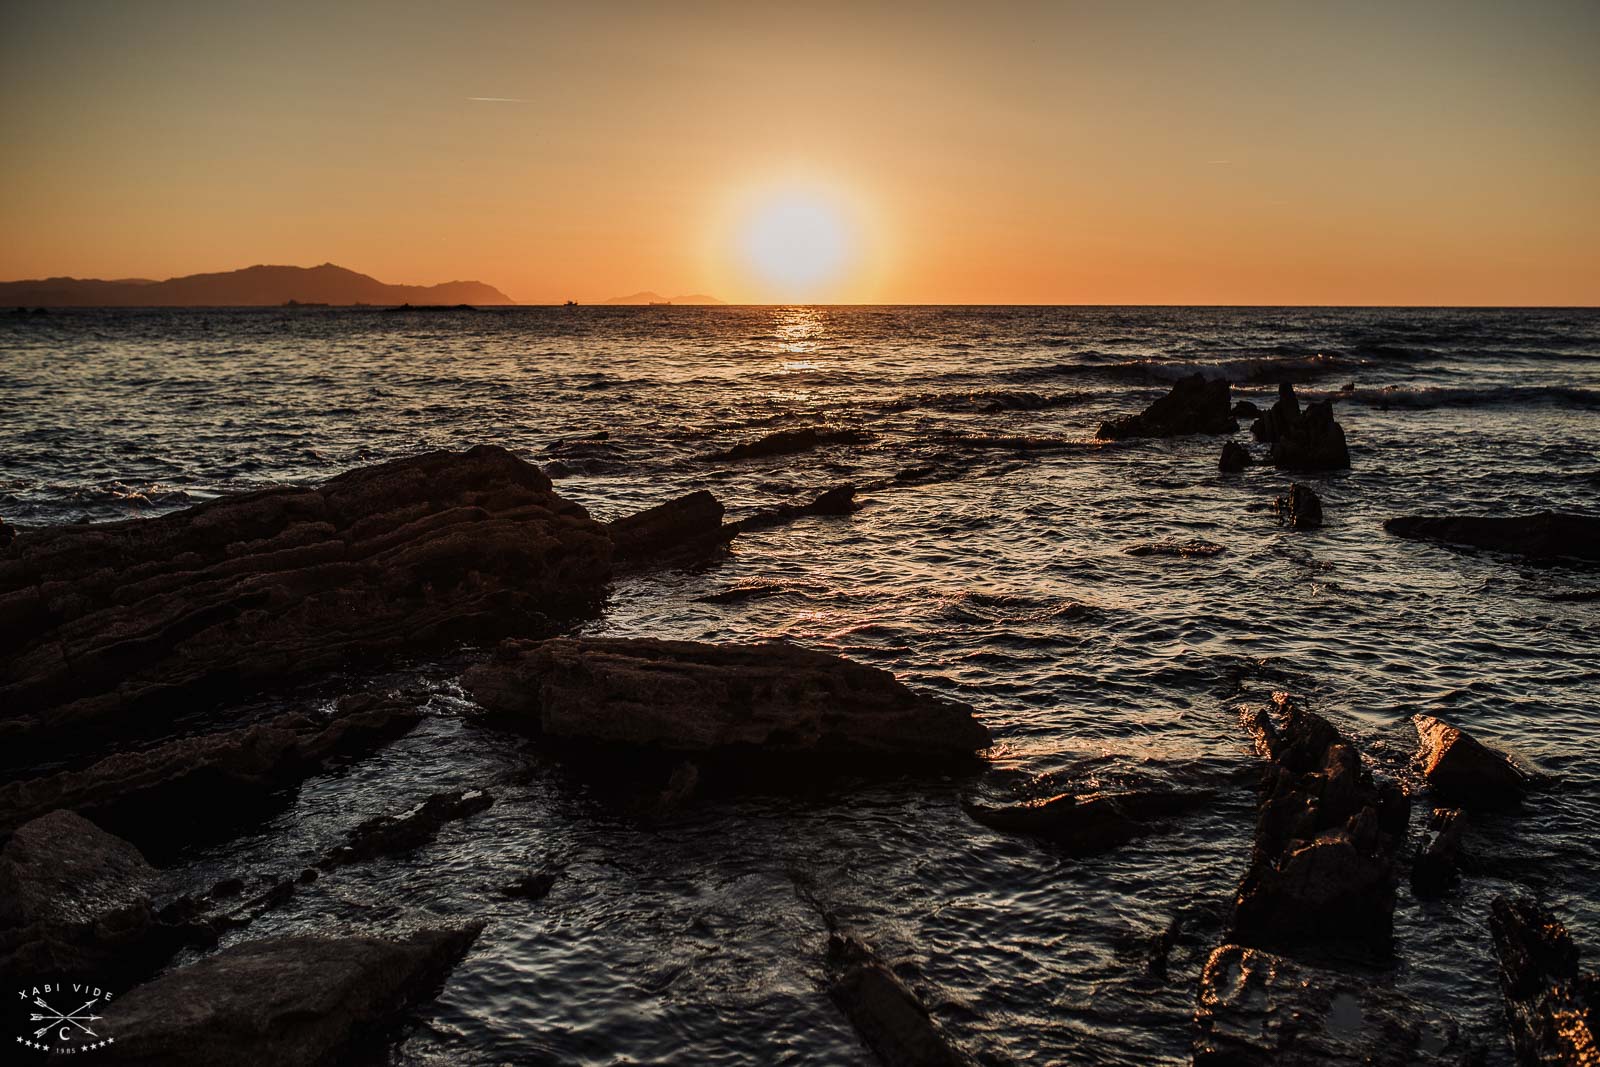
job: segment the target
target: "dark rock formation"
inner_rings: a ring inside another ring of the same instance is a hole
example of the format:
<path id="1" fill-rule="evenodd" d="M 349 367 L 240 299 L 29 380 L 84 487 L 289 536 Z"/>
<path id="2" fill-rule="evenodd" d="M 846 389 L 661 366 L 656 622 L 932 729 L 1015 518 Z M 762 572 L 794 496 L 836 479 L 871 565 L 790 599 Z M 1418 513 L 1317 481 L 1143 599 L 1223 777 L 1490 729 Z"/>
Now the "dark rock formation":
<path id="1" fill-rule="evenodd" d="M 829 994 L 885 1067 L 970 1067 L 972 1061 L 943 1034 L 926 1007 L 864 943 L 853 937 L 835 932 L 830 937 L 828 952 Z"/>
<path id="2" fill-rule="evenodd" d="M 1435 809 L 1431 814 L 1425 839 L 1418 847 L 1412 863 L 1410 881 L 1414 895 L 1422 899 L 1432 899 L 1444 896 L 1457 881 L 1460 865 L 1460 839 L 1465 823 L 1460 809 Z"/>
<path id="3" fill-rule="evenodd" d="M 501 725 L 553 737 L 689 752 L 750 751 L 794 756 L 856 753 L 928 758 L 968 756 L 992 743 L 989 733 L 965 704 L 911 691 L 887 672 L 818 651 L 776 642 L 758 645 L 715 645 L 695 642 L 591 638 L 504 642 L 490 661 L 468 670 L 462 683 Z"/>
<path id="4" fill-rule="evenodd" d="M 806 427 L 778 431 L 752 441 L 740 443 L 727 449 L 706 455 L 703 459 L 709 462 L 727 461 L 792 454 L 812 450 L 824 445 L 860 443 L 870 439 L 870 435 L 862 431 L 849 429 L 830 430 Z"/>
<path id="5" fill-rule="evenodd" d="M 700 490 L 609 523 L 606 528 L 613 540 L 615 557 L 621 563 L 633 564 L 703 555 L 723 545 L 737 533 L 737 529 L 723 527 L 724 507 L 710 491 Z"/>
<path id="6" fill-rule="evenodd" d="M 8 523 L 2 518 L 0 518 L 0 549 L 4 549 L 14 541 L 18 532 L 15 526 Z"/>
<path id="7" fill-rule="evenodd" d="M 1373 983 L 1370 976 L 1335 972 L 1250 947 L 1227 943 L 1213 951 L 1201 974 L 1193 1067 L 1458 1067 L 1475 1061 L 1452 1020 Z"/>
<path id="8" fill-rule="evenodd" d="M 1579 953 L 1564 925 L 1547 909 L 1532 900 L 1501 898 L 1491 904 L 1490 927 L 1499 959 L 1499 976 L 1516 1058 L 1521 1067 L 1588 1067 L 1600 1063 L 1600 1045 L 1594 1033 L 1600 1014 L 1596 1009 L 1600 995 L 1600 976 L 1579 972 Z"/>
<path id="9" fill-rule="evenodd" d="M 967 812 L 977 821 L 998 830 L 1041 837 L 1064 846 L 1070 853 L 1081 854 L 1109 849 L 1139 836 L 1163 830 L 1166 818 L 1194 809 L 1212 799 L 1214 794 L 1200 791 L 1142 790 L 1110 793 L 1062 794 L 1049 798 L 998 807 L 967 804 Z"/>
<path id="10" fill-rule="evenodd" d="M 1284 693 L 1274 693 L 1272 709 L 1256 709 L 1248 720 L 1259 751 L 1268 759 L 1251 862 L 1235 900 L 1232 937 L 1240 944 L 1293 953 L 1304 951 L 1365 960 L 1386 959 L 1391 951 L 1397 851 L 1405 839 L 1409 803 L 1397 786 L 1378 787 L 1352 745 L 1325 719 L 1303 708 Z"/>
<path id="11" fill-rule="evenodd" d="M 300 713 L 289 713 L 259 725 L 163 743 L 151 749 L 118 753 L 86 768 L 0 786 L 0 834 L 52 809 L 63 808 L 79 812 L 150 849 L 172 845 L 177 837 L 186 845 L 205 824 L 233 824 L 270 802 L 273 794 L 307 775 L 331 757 L 364 754 L 410 730 L 421 718 L 415 695 L 363 694 L 341 697 L 334 718 L 326 723 Z"/>
<path id="12" fill-rule="evenodd" d="M 784 504 L 760 511 L 729 526 L 733 531 L 741 532 L 768 528 L 808 516 L 839 516 L 852 514 L 859 506 L 854 499 L 856 486 L 846 484 L 830 488 L 808 503 L 802 505 Z"/>
<path id="13" fill-rule="evenodd" d="M 541 899 L 548 895 L 555 883 L 558 875 L 552 871 L 539 871 L 526 874 L 500 888 L 503 896 L 533 900 Z"/>
<path id="14" fill-rule="evenodd" d="M 1262 415 L 1259 407 L 1253 402 L 1246 400 L 1239 400 L 1233 405 L 1232 413 L 1236 419 L 1254 419 Z"/>
<path id="15" fill-rule="evenodd" d="M 1236 441 L 1230 440 L 1224 444 L 1219 461 L 1219 470 L 1224 473 L 1236 473 L 1243 470 L 1253 462 L 1247 449 Z"/>
<path id="16" fill-rule="evenodd" d="M 480 445 L 463 453 L 435 452 L 348 472 L 314 489 L 283 488 L 229 497 L 156 518 L 103 524 L 29 529 L 0 553 L 0 700 L 9 721 L 0 724 L 0 735 L 58 747 L 111 731 L 159 735 L 176 708 L 345 663 L 353 656 L 446 644 L 462 638 L 548 631 L 552 621 L 595 611 L 610 573 L 611 541 L 582 508 L 556 495 L 542 472 L 503 449 Z"/>
<path id="17" fill-rule="evenodd" d="M 1270 410 L 1253 423 L 1252 432 L 1258 440 L 1272 444 L 1271 463 L 1281 469 L 1310 470 L 1346 469 L 1350 466 L 1349 455 L 1342 427 L 1334 419 L 1331 401 L 1312 402 L 1302 413 L 1292 385 L 1284 382 L 1280 387 L 1280 397 Z"/>
<path id="18" fill-rule="evenodd" d="M 409 851 L 433 840 L 445 823 L 466 818 L 492 806 L 495 797 L 481 789 L 432 794 L 422 803 L 398 816 L 378 816 L 361 822 L 350 834 L 347 844 L 332 851 L 318 864 L 325 869 L 371 860 L 386 855 Z"/>
<path id="19" fill-rule="evenodd" d="M 1138 437 L 1166 437 L 1188 434 L 1223 434 L 1236 432 L 1239 427 L 1231 412 L 1229 383 L 1222 379 L 1208 379 L 1199 373 L 1176 382 L 1168 395 L 1152 403 L 1141 414 L 1124 416 L 1102 423 L 1096 434 L 1102 441 Z"/>
<path id="20" fill-rule="evenodd" d="M 1316 492 L 1308 486 L 1292 482 L 1286 494 L 1275 499 L 1274 510 L 1279 525 L 1295 529 L 1313 529 L 1321 526 L 1323 519 L 1322 502 Z"/>
<path id="21" fill-rule="evenodd" d="M 1528 777 L 1504 756 L 1489 749 L 1458 728 L 1440 719 L 1418 714 L 1412 717 L 1420 739 L 1416 762 L 1434 792 L 1453 804 L 1477 808 L 1514 806 L 1528 789 Z"/>
<path id="22" fill-rule="evenodd" d="M 1180 542 L 1146 542 L 1134 544 L 1123 549 L 1126 554 L 1132 556 L 1172 556 L 1190 558 L 1214 556 L 1226 551 L 1223 545 L 1199 539 Z"/>
<path id="23" fill-rule="evenodd" d="M 112 1063 L 173 1067 L 226 1064 L 236 1067 L 306 1067 L 353 1061 L 383 1044 L 384 1032 L 407 1006 L 431 996 L 483 928 L 480 922 L 461 927 L 422 929 L 405 938 L 292 936 L 242 943 L 132 989 L 106 1006 L 103 1025 L 116 1043 L 98 1053 Z"/>
<path id="24" fill-rule="evenodd" d="M 1525 516 L 1399 516 L 1385 521 L 1384 530 L 1404 538 L 1431 540 L 1537 558 L 1570 557 L 1587 560 L 1600 560 L 1600 516 L 1550 512 L 1542 512 Z"/>
<path id="25" fill-rule="evenodd" d="M 0 980 L 30 983 L 61 978 L 106 981 L 137 971 L 151 954 L 156 925 L 151 899 L 156 873 L 137 848 L 70 811 L 54 811 L 20 826 L 0 853 Z"/>

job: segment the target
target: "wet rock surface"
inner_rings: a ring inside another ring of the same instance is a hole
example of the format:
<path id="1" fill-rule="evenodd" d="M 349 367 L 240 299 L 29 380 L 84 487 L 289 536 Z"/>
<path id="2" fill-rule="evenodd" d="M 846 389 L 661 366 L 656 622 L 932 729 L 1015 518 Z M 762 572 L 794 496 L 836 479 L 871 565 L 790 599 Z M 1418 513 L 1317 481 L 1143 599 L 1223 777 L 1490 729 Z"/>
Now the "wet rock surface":
<path id="1" fill-rule="evenodd" d="M 432 995 L 482 929 L 481 922 L 460 927 L 421 929 L 399 940 L 372 936 L 289 936 L 243 943 L 136 987 L 106 1006 L 103 1024 L 116 1043 L 96 1052 L 110 1063 L 147 1065 L 230 1064 L 242 1067 L 292 1067 L 351 1062 L 382 1047 L 384 1034 L 407 1006 Z"/>
<path id="2" fill-rule="evenodd" d="M 1240 943 L 1273 950 L 1367 961 L 1386 961 L 1391 951 L 1397 873 L 1396 854 L 1404 839 L 1410 804 L 1396 785 L 1378 786 L 1354 746 L 1327 721 L 1282 692 L 1274 694 L 1272 707 L 1252 709 L 1247 720 L 1259 751 L 1268 761 L 1263 780 L 1256 835 L 1250 865 L 1236 897 L 1231 936 Z"/>
<path id="3" fill-rule="evenodd" d="M 1230 440 L 1224 444 L 1219 460 L 1219 470 L 1224 473 L 1236 473 L 1242 471 L 1253 463 L 1247 448 L 1235 441 Z"/>
<path id="4" fill-rule="evenodd" d="M 976 821 L 1001 831 L 1039 837 L 1057 844 L 1073 855 L 1107 850 L 1142 835 L 1159 832 L 1169 826 L 1171 818 L 1207 804 L 1215 794 L 1196 790 L 1135 790 L 1131 791 L 1076 794 L 1068 793 L 1012 805 L 992 806 L 969 803 L 965 808 Z"/>
<path id="5" fill-rule="evenodd" d="M 806 504 L 785 504 L 762 510 L 731 525 L 736 532 L 769 528 L 809 516 L 842 516 L 853 514 L 860 506 L 855 500 L 856 486 L 845 484 L 828 489 Z"/>
<path id="6" fill-rule="evenodd" d="M 970 1067 L 972 1061 L 941 1030 L 924 1004 L 865 943 L 853 936 L 837 932 L 830 935 L 828 951 L 828 993 L 884 1067 Z"/>
<path id="7" fill-rule="evenodd" d="M 1295 529 L 1313 529 L 1321 526 L 1323 521 L 1322 500 L 1312 488 L 1298 483 L 1292 483 L 1285 494 L 1274 501 L 1274 511 L 1279 525 Z"/>
<path id="8" fill-rule="evenodd" d="M 1330 470 L 1347 469 L 1350 465 L 1349 453 L 1343 429 L 1334 418 L 1331 400 L 1310 403 L 1302 412 L 1292 384 L 1282 383 L 1279 398 L 1268 411 L 1252 424 L 1252 431 L 1257 440 L 1271 444 L 1271 461 L 1276 468 L 1296 470 Z"/>
<path id="9" fill-rule="evenodd" d="M 0 731 L 20 744 L 69 739 L 92 724 L 98 731 L 159 734 L 178 699 L 203 701 L 345 664 L 352 657 L 443 645 L 451 640 L 547 630 L 551 621 L 593 613 L 611 570 L 611 540 L 581 507 L 556 495 L 544 473 L 500 447 L 479 446 L 462 453 L 436 452 L 351 471 L 318 487 L 276 489 L 228 497 L 152 519 L 31 529 L 0 552 L 0 698 L 8 716 Z"/>
<path id="10" fill-rule="evenodd" d="M 1595 1028 L 1600 1019 L 1600 976 L 1580 972 L 1580 955 L 1567 929 L 1547 908 L 1531 900 L 1498 898 L 1491 905 L 1490 927 L 1499 961 L 1499 975 L 1513 1047 L 1520 1067 L 1589 1067 L 1600 1062 L 1600 1041 L 1596 1040 Z"/>
<path id="11" fill-rule="evenodd" d="M 467 818 L 494 805 L 494 796 L 482 790 L 467 790 L 433 794 L 412 809 L 400 815 L 382 815 L 362 822 L 351 832 L 347 844 L 334 850 L 322 859 L 320 866 L 327 869 L 412 850 L 432 841 L 446 823 Z"/>
<path id="12" fill-rule="evenodd" d="M 333 758 L 363 755 L 412 729 L 421 718 L 417 694 L 373 694 L 349 695 L 338 700 L 333 718 L 325 722 L 299 712 L 285 714 L 262 724 L 167 742 L 149 749 L 115 754 L 80 770 L 14 782 L 0 788 L 0 834 L 51 809 L 64 808 L 82 813 L 148 848 L 169 848 L 192 842 L 209 824 L 234 825 L 272 802 L 274 795 Z"/>
<path id="13" fill-rule="evenodd" d="M 1360 1067 L 1409 1067 L 1420 1064 L 1457 1067 L 1481 1061 L 1465 1043 L 1451 1020 L 1422 1008 L 1365 975 L 1329 971 L 1255 948 L 1230 943 L 1214 950 L 1201 973 L 1194 1067 L 1322 1067 L 1327 1064 Z"/>
<path id="14" fill-rule="evenodd" d="M 1435 809 L 1430 815 L 1423 841 L 1419 844 L 1412 863 L 1410 881 L 1413 893 L 1421 899 L 1435 899 L 1448 893 L 1458 880 L 1461 863 L 1460 841 L 1465 825 L 1465 819 L 1459 809 Z"/>
<path id="15" fill-rule="evenodd" d="M 1128 546 L 1123 551 L 1128 555 L 1137 557 L 1150 556 L 1168 556 L 1184 558 L 1202 558 L 1218 555 L 1225 551 L 1225 547 L 1217 543 L 1201 539 L 1192 539 L 1187 541 L 1144 542 Z"/>
<path id="16" fill-rule="evenodd" d="M 710 491 L 700 490 L 606 524 L 614 546 L 615 557 L 619 563 L 636 564 L 652 561 L 666 561 L 703 555 L 724 544 L 738 532 L 723 525 L 725 508 Z"/>
<path id="17" fill-rule="evenodd" d="M 1397 516 L 1384 521 L 1384 531 L 1403 538 L 1428 540 L 1542 559 L 1567 557 L 1593 561 L 1600 560 L 1600 516 L 1545 511 L 1523 516 L 1458 515 L 1454 516 Z"/>
<path id="18" fill-rule="evenodd" d="M 503 642 L 492 660 L 468 670 L 462 684 L 500 726 L 544 736 L 685 752 L 752 751 L 771 755 L 870 754 L 925 759 L 969 757 L 992 742 L 988 731 L 965 704 L 910 690 L 885 671 L 829 654 L 787 644 L 717 645 L 696 642 L 595 638 Z"/>
<path id="19" fill-rule="evenodd" d="M 1151 404 L 1141 414 L 1122 416 L 1102 423 L 1095 435 L 1101 440 L 1113 440 L 1138 437 L 1167 437 L 1190 434 L 1223 434 L 1236 432 L 1239 426 L 1232 413 L 1229 383 L 1224 379 L 1210 379 L 1196 373 L 1177 382 L 1168 394 Z"/>
<path id="20" fill-rule="evenodd" d="M 156 925 L 151 896 L 157 874 L 137 848 L 70 811 L 55 811 L 30 821 L 16 830 L 0 853 L 0 978 L 22 982 L 53 980 L 56 976 L 102 981 L 137 970 L 153 954 Z"/>
<path id="21" fill-rule="evenodd" d="M 1432 790 L 1445 800 L 1465 807 L 1486 808 L 1513 806 L 1520 801 L 1530 785 L 1528 777 L 1505 756 L 1486 747 L 1458 728 L 1438 718 L 1419 714 L 1412 717 L 1420 741 L 1415 763 L 1424 774 Z"/>

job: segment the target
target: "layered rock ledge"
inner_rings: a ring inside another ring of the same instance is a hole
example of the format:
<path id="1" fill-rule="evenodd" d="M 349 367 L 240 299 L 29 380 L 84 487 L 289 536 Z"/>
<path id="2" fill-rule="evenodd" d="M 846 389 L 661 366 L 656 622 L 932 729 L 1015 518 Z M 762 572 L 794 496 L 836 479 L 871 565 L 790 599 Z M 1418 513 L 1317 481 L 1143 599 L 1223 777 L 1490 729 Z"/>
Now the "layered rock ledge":
<path id="1" fill-rule="evenodd" d="M 434 452 L 352 471 L 315 488 L 284 488 L 228 497 L 154 519 L 24 530 L 0 554 L 0 705 L 6 709 L 0 737 L 61 741 L 75 728 L 91 724 L 117 731 L 156 733 L 176 707 L 343 664 L 353 657 L 549 629 L 550 622 L 593 613 L 611 573 L 611 540 L 581 507 L 557 495 L 544 473 L 500 447 L 478 446 L 462 453 Z"/>
<path id="2" fill-rule="evenodd" d="M 1386 532 L 1403 538 L 1438 541 L 1455 546 L 1464 546 L 1542 559 L 1568 557 L 1593 561 L 1600 560 L 1600 516 L 1545 511 L 1525 516 L 1493 516 L 1471 515 L 1447 516 L 1399 516 L 1388 519 L 1383 524 Z"/>
<path id="3" fill-rule="evenodd" d="M 592 638 L 504 642 L 492 660 L 468 670 L 462 683 L 499 725 L 536 735 L 672 751 L 708 753 L 748 751 L 795 756 L 835 753 L 930 758 L 963 758 L 991 745 L 991 736 L 967 704 L 911 690 L 885 671 L 814 650 L 786 644 L 724 645 L 679 641 Z"/>

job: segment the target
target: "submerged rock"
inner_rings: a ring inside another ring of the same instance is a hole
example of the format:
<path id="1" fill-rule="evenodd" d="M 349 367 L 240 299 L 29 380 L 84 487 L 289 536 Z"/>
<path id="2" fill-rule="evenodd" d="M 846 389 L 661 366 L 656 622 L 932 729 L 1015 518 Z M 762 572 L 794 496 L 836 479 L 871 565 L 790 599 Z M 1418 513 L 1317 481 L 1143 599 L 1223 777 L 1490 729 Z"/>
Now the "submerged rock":
<path id="1" fill-rule="evenodd" d="M 320 866 L 326 869 L 374 859 L 384 855 L 409 851 L 433 840 L 445 823 L 466 818 L 493 805 L 494 797 L 481 789 L 433 794 L 420 804 L 398 816 L 384 815 L 365 820 L 351 832 L 347 844 L 334 850 L 322 859 Z"/>
<path id="2" fill-rule="evenodd" d="M 103 981 L 137 971 L 151 953 L 156 925 L 151 896 L 157 874 L 137 848 L 70 811 L 53 811 L 18 828 L 0 853 L 0 979 L 27 982 L 73 978 Z"/>
<path id="3" fill-rule="evenodd" d="M 785 504 L 762 510 L 736 523 L 730 524 L 730 529 L 737 532 L 768 528 L 808 516 L 842 516 L 854 513 L 859 507 L 854 498 L 856 489 L 853 485 L 845 484 L 828 489 L 811 501 L 803 505 Z"/>
<path id="4" fill-rule="evenodd" d="M 372 936 L 289 936 L 242 943 L 132 989 L 106 1006 L 103 1026 L 116 1043 L 100 1053 L 116 1064 L 163 1065 L 230 1065 L 236 1067 L 311 1067 L 367 1057 L 404 1009 L 431 996 L 481 931 L 482 922 L 455 928 L 427 928 L 397 940 Z"/>
<path id="5" fill-rule="evenodd" d="M 1460 809 L 1435 809 L 1431 814 L 1425 838 L 1418 847 L 1412 863 L 1410 881 L 1414 895 L 1422 899 L 1432 899 L 1445 895 L 1455 883 L 1459 875 L 1460 861 L 1460 839 L 1465 823 Z"/>
<path id="6" fill-rule="evenodd" d="M 1209 379 L 1198 373 L 1175 383 L 1168 395 L 1150 404 L 1141 414 L 1122 416 L 1102 423 L 1095 435 L 1103 441 L 1136 437 L 1166 437 L 1189 434 L 1223 434 L 1237 432 L 1238 424 L 1231 412 L 1229 383 L 1223 379 Z"/>
<path id="7" fill-rule="evenodd" d="M 863 942 L 849 935 L 835 933 L 830 936 L 828 955 L 830 996 L 885 1067 L 970 1067 L 972 1061 L 943 1033 L 924 1004 Z"/>
<path id="8" fill-rule="evenodd" d="M 1496 898 L 1491 905 L 1490 927 L 1499 960 L 1499 975 L 1513 1045 L 1519 1065 L 1589 1067 L 1600 1062 L 1600 1041 L 1596 1040 L 1595 1028 L 1600 1019 L 1600 977 L 1579 972 L 1579 953 L 1564 925 L 1547 909 L 1532 900 Z"/>
<path id="9" fill-rule="evenodd" d="M 1259 752 L 1268 759 L 1251 862 L 1235 900 L 1232 933 L 1238 943 L 1275 951 L 1302 952 L 1361 960 L 1386 960 L 1391 952 L 1398 848 L 1404 842 L 1410 804 L 1397 786 L 1378 787 L 1355 749 L 1327 720 L 1307 710 L 1284 693 L 1274 693 L 1272 710 L 1257 709 L 1248 719 Z"/>
<path id="10" fill-rule="evenodd" d="M 611 538 L 579 506 L 557 495 L 545 474 L 502 448 L 481 445 L 461 453 L 435 452 L 347 472 L 316 488 L 284 488 L 231 496 L 152 519 L 30 529 L 0 552 L 0 703 L 7 717 L 0 730 L 14 744 L 67 747 L 114 732 L 159 735 L 179 709 L 306 673 L 344 666 L 355 656 L 450 644 L 461 639 L 550 630 L 551 620 L 586 616 L 596 610 L 611 572 Z"/>
<path id="11" fill-rule="evenodd" d="M 1001 831 L 1039 836 L 1064 846 L 1072 853 L 1088 853 L 1112 848 L 1134 838 L 1165 829 L 1167 817 L 1187 812 L 1210 801 L 1215 796 L 1211 792 L 1168 790 L 1137 790 L 1122 792 L 1058 795 L 1049 798 L 996 807 L 968 803 L 967 811 L 978 822 Z"/>
<path id="12" fill-rule="evenodd" d="M 1295 529 L 1310 529 L 1320 527 L 1323 520 L 1322 501 L 1314 490 L 1300 483 L 1291 483 L 1286 494 L 1274 500 L 1274 510 L 1279 525 Z"/>
<path id="13" fill-rule="evenodd" d="M 723 545 L 738 532 L 723 526 L 724 507 L 710 491 L 701 490 L 609 523 L 606 528 L 615 547 L 615 557 L 619 562 L 631 563 L 704 554 Z"/>
<path id="14" fill-rule="evenodd" d="M 1239 400 L 1233 405 L 1232 413 L 1237 419 L 1256 418 L 1260 416 L 1262 410 L 1254 403 L 1247 400 Z"/>
<path id="15" fill-rule="evenodd" d="M 1545 511 L 1524 516 L 1401 516 L 1384 521 L 1384 531 L 1405 538 L 1430 540 L 1536 558 L 1569 557 L 1588 560 L 1600 560 L 1600 516 Z"/>
<path id="16" fill-rule="evenodd" d="M 991 744 L 991 736 L 966 704 L 909 690 L 888 672 L 818 651 L 786 644 L 722 645 L 680 641 L 587 638 L 504 642 L 490 661 L 470 669 L 463 678 L 464 687 L 501 725 L 544 736 L 690 752 L 751 750 L 782 755 L 875 754 L 933 759 L 969 756 Z"/>
<path id="17" fill-rule="evenodd" d="M 833 430 L 805 427 L 778 431 L 755 440 L 738 444 L 724 450 L 706 455 L 702 458 L 709 462 L 735 460 L 793 454 L 812 450 L 824 445 L 861 443 L 870 439 L 870 435 L 862 431 L 850 429 Z"/>
<path id="18" fill-rule="evenodd" d="M 500 888 L 503 896 L 532 900 L 544 899 L 552 889 L 557 879 L 557 874 L 552 871 L 536 871 L 524 875 Z"/>
<path id="19" fill-rule="evenodd" d="M 1474 1061 L 1453 1021 L 1373 982 L 1371 975 L 1331 971 L 1250 947 L 1226 943 L 1212 952 L 1201 973 L 1193 1067 L 1455 1067 Z"/>
<path id="20" fill-rule="evenodd" d="M 1243 470 L 1253 462 L 1249 453 L 1238 441 L 1229 440 L 1224 444 L 1219 461 L 1219 470 L 1224 473 L 1236 473 Z"/>
<path id="21" fill-rule="evenodd" d="M 1501 807 L 1515 805 L 1526 792 L 1529 784 L 1527 776 L 1504 756 L 1489 749 L 1458 728 L 1438 718 L 1419 714 L 1412 717 L 1420 739 L 1416 763 L 1437 795 L 1453 803 L 1469 807 Z"/>
<path id="22" fill-rule="evenodd" d="M 1193 539 L 1188 541 L 1178 542 L 1146 542 L 1134 544 L 1123 549 L 1125 554 L 1138 557 L 1147 556 L 1171 556 L 1189 558 L 1197 558 L 1214 556 L 1226 551 L 1223 545 L 1201 539 Z"/>
<path id="23" fill-rule="evenodd" d="M 332 757 L 365 754 L 412 729 L 421 719 L 415 695 L 361 694 L 340 698 L 334 719 L 325 723 L 300 713 L 290 713 L 258 725 L 167 742 L 152 748 L 113 755 L 85 768 L 0 786 L 0 833 L 54 808 L 71 809 L 94 819 L 149 848 L 189 843 L 197 829 L 215 822 L 232 824 L 268 804 L 275 793 L 300 780 Z"/>

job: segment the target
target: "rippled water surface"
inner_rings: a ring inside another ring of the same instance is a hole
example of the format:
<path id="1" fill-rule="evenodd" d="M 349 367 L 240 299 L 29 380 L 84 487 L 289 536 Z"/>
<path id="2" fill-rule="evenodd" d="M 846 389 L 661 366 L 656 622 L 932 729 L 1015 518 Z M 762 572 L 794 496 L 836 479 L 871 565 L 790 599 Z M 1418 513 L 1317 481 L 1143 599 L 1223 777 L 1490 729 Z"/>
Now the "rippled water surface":
<path id="1" fill-rule="evenodd" d="M 1196 978 L 1249 855 L 1254 779 L 1236 707 L 1288 687 L 1352 732 L 1381 771 L 1411 783 L 1412 713 L 1440 713 L 1557 776 L 1521 813 L 1475 820 L 1467 845 L 1484 869 L 1449 900 L 1425 904 L 1400 891 L 1397 966 L 1368 980 L 1409 994 L 1507 1064 L 1486 902 L 1507 888 L 1541 894 L 1568 920 L 1592 962 L 1600 958 L 1600 759 L 1600 602 L 1569 596 L 1600 587 L 1595 568 L 1527 563 L 1387 537 L 1380 522 L 1397 512 L 1600 510 L 1600 313 L 1585 311 L 811 308 L 520 309 L 422 316 L 339 310 L 79 311 L 0 321 L 0 515 L 21 526 L 155 514 L 228 491 L 323 478 L 352 466 L 432 448 L 494 441 L 548 467 L 560 490 L 605 520 L 702 486 L 740 513 L 847 481 L 863 486 L 863 511 L 740 536 L 728 557 L 705 567 L 621 581 L 592 632 L 729 640 L 780 637 L 850 655 L 974 704 L 1001 742 L 987 771 L 963 778 L 820 782 L 807 793 L 713 797 L 664 813 L 644 801 L 661 783 L 618 783 L 471 724 L 456 680 L 473 651 L 295 690 L 276 703 L 316 702 L 354 687 L 420 680 L 430 693 L 425 726 L 371 758 L 309 781 L 281 814 L 249 835 L 176 858 L 167 873 L 174 892 L 236 873 L 298 871 L 367 815 L 397 811 L 441 789 L 486 785 L 499 801 L 405 860 L 332 872 L 242 934 L 402 923 L 421 913 L 488 919 L 484 937 L 394 1048 L 395 1063 L 868 1063 L 871 1059 L 820 988 L 824 907 L 868 935 L 964 1045 L 986 1062 L 1152 1065 L 1187 1061 Z M 1321 531 L 1276 528 L 1269 505 L 1289 479 L 1269 468 L 1220 476 L 1217 437 L 1096 444 L 1100 419 L 1139 409 L 1192 369 L 1232 379 L 1236 396 L 1266 403 L 1286 378 L 1306 396 L 1332 395 L 1352 448 L 1352 471 L 1311 477 L 1328 514 Z M 977 826 L 960 803 L 1128 782 L 1206 786 L 1219 800 L 1175 830 L 1084 859 Z M 809 425 L 859 428 L 869 439 L 796 456 L 715 463 L 706 454 L 778 429 Z M 507 900 L 497 890 L 510 874 L 545 865 L 563 872 L 545 901 Z M 1213 556 L 1129 555 L 1133 545 L 1200 539 L 1223 546 Z M 1177 930 L 1165 978 L 1149 972 L 1153 939 Z"/>

